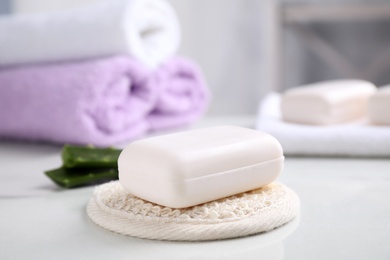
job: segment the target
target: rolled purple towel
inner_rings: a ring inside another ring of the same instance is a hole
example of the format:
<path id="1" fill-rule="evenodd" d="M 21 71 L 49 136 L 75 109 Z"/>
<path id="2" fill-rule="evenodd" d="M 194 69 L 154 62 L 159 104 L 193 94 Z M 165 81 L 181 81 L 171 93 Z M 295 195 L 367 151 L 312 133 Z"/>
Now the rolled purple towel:
<path id="1" fill-rule="evenodd" d="M 153 111 L 148 115 L 147 119 L 150 125 L 152 131 L 176 127 L 186 125 L 200 118 L 204 113 L 209 102 L 210 94 L 206 85 L 201 69 L 193 62 L 185 58 L 177 57 L 170 60 L 161 66 L 154 76 L 159 81 L 159 94 Z"/>
<path id="2" fill-rule="evenodd" d="M 200 70 L 195 64 L 182 58 L 173 58 L 167 62 L 155 71 L 148 69 L 137 60 L 122 56 L 101 59 L 73 62 L 36 65 L 0 69 L 0 138 L 39 141 L 46 141 L 58 143 L 91 144 L 98 146 L 107 146 L 137 139 L 149 131 L 170 128 L 190 123 L 200 117 L 206 108 L 209 95 Z"/>
<path id="3" fill-rule="evenodd" d="M 126 57 L 111 57 L 109 58 L 69 63 L 50 64 L 16 68 L 0 69 L 0 137 L 28 140 L 42 140 L 59 143 L 92 144 L 99 146 L 105 146 L 136 138 L 148 131 L 148 125 L 144 118 L 152 110 L 156 102 L 158 84 L 155 79 L 150 77 L 150 71 L 137 61 Z"/>

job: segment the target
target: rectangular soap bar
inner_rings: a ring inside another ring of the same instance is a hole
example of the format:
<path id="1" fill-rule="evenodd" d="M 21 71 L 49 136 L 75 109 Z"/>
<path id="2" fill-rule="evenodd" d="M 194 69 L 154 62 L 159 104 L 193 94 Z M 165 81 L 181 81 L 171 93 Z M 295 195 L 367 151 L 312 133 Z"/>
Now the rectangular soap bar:
<path id="1" fill-rule="evenodd" d="M 390 125 L 390 86 L 386 86 L 386 87 L 379 88 L 378 92 L 370 98 L 368 108 L 368 113 L 370 121 L 375 124 L 386 125 Z"/>
<path id="2" fill-rule="evenodd" d="M 342 123 L 357 119 L 366 116 L 367 110 L 367 105 L 369 97 L 376 92 L 376 87 L 370 82 L 359 80 L 337 80 L 333 81 L 326 81 L 287 90 L 283 95 L 281 105 L 282 118 L 286 121 L 294 123 L 321 125 L 326 125 Z"/>
<path id="3" fill-rule="evenodd" d="M 278 141 L 270 135 L 259 131 L 233 126 L 220 126 L 143 139 L 132 143 L 123 150 L 118 160 L 119 178 L 123 187 L 136 196 L 154 203 L 173 208 L 181 208 L 188 207 L 218 199 L 261 187 L 274 181 L 282 170 L 284 160 L 282 148 Z"/>

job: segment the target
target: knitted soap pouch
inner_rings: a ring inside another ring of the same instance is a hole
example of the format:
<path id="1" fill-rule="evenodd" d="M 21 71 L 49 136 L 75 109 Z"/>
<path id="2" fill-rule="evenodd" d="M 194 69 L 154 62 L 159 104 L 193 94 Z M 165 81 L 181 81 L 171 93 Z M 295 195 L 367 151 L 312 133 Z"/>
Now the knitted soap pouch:
<path id="1" fill-rule="evenodd" d="M 192 207 L 181 209 L 174 209 L 157 205 L 133 196 L 124 189 L 118 181 L 114 181 L 96 187 L 87 207 L 87 212 L 90 218 L 98 225 L 109 230 L 122 234 L 142 238 L 162 240 L 173 240 L 190 241 L 213 240 L 245 236 L 272 230 L 290 221 L 298 214 L 299 206 L 299 199 L 293 191 L 279 183 L 272 183 L 262 188 Z"/>

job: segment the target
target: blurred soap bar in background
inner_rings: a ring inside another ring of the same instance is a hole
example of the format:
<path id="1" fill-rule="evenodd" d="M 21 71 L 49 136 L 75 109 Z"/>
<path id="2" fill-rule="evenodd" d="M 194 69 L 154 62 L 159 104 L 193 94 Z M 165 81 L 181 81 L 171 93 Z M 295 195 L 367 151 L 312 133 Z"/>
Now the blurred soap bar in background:
<path id="1" fill-rule="evenodd" d="M 376 92 L 376 87 L 371 83 L 364 80 L 338 80 L 321 82 L 291 89 L 286 91 L 282 97 L 281 108 L 282 116 L 283 120 L 294 123 L 302 124 L 327 125 L 342 123 L 362 118 L 367 115 L 367 105 L 369 97 Z"/>
<path id="2" fill-rule="evenodd" d="M 369 101 L 368 112 L 369 117 L 371 122 L 375 124 L 386 125 L 390 125 L 390 86 L 384 86 L 386 87 L 379 88 L 379 90 L 376 94 L 371 97 Z"/>

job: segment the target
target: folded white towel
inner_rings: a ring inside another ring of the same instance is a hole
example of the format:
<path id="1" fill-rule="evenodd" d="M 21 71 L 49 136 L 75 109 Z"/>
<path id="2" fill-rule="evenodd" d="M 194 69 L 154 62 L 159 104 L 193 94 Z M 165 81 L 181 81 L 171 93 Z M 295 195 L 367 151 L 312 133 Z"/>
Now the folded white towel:
<path id="1" fill-rule="evenodd" d="M 177 51 L 180 41 L 180 29 L 176 14 L 168 2 L 164 0 L 105 0 L 80 8 L 49 13 L 11 15 L 0 17 L 0 65 L 61 61 L 90 58 L 119 54 L 128 54 L 138 59 L 151 67 L 155 67 Z"/>
<path id="2" fill-rule="evenodd" d="M 377 126 L 371 125 L 366 121 L 353 122 L 339 125 L 325 126 L 313 126 L 289 123 L 285 122 L 281 119 L 280 104 L 280 95 L 273 93 L 267 96 L 260 105 L 257 123 L 257 129 L 264 131 L 269 133 L 278 139 L 282 146 L 285 154 L 298 155 L 315 155 L 338 156 L 353 156 L 376 157 L 390 157 L 390 127 L 386 126 Z"/>

